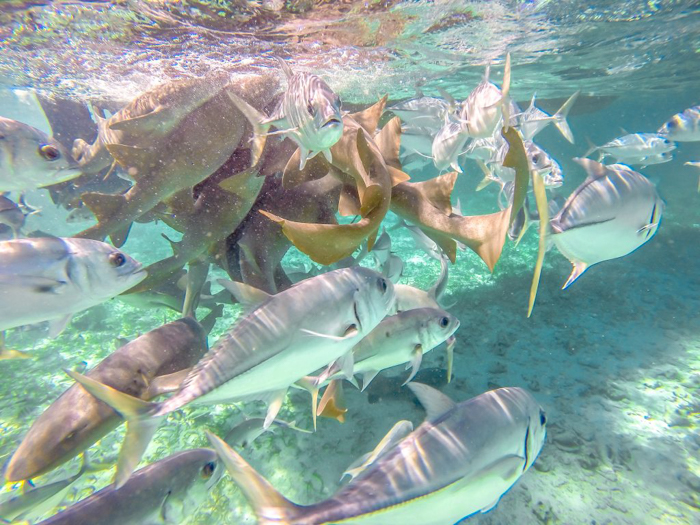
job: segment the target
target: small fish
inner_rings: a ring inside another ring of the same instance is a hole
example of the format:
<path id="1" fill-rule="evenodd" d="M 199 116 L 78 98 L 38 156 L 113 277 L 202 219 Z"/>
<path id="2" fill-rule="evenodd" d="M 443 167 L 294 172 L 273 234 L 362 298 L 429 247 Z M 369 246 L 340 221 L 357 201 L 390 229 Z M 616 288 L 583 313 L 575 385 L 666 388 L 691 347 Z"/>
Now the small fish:
<path id="1" fill-rule="evenodd" d="M 440 525 L 456 523 L 469 516 L 494 508 L 502 497 L 532 465 L 541 451 L 546 435 L 546 415 L 531 394 L 520 388 L 501 388 L 457 404 L 440 392 L 426 385 L 411 383 L 409 387 L 427 410 L 427 420 L 400 442 L 387 436 L 388 446 L 350 482 L 325 501 L 306 506 L 296 505 L 285 498 L 241 457 L 213 434 L 208 433 L 209 439 L 234 481 L 245 495 L 256 514 L 260 525 L 318 525 L 332 523 L 399 525 L 410 523 L 425 525 Z"/>
<path id="2" fill-rule="evenodd" d="M 304 433 L 312 433 L 312 431 L 306 430 L 298 427 L 293 423 L 291 423 L 277 419 L 273 420 L 272 424 L 266 429 L 264 425 L 266 418 L 250 418 L 246 417 L 239 423 L 234 426 L 226 435 L 224 440 L 229 446 L 247 448 L 259 437 L 266 431 L 273 431 L 274 427 L 286 428 L 298 431 Z"/>
<path id="3" fill-rule="evenodd" d="M 52 185 L 78 177 L 81 173 L 77 165 L 73 160 L 67 150 L 58 142 L 41 131 L 26 124 L 6 118 L 0 117 L 0 191 L 23 191 Z"/>
<path id="4" fill-rule="evenodd" d="M 420 368 L 423 356 L 452 336 L 460 326 L 459 320 L 444 310 L 433 308 L 418 308 L 401 312 L 385 318 L 377 327 L 353 348 L 353 362 L 352 375 L 362 375 L 362 391 L 366 388 L 379 372 L 397 365 L 406 364 L 412 369 L 404 384 L 411 381 Z M 331 379 L 337 379 L 344 376 L 340 364 L 335 364 L 322 374 Z"/>
<path id="5" fill-rule="evenodd" d="M 400 284 L 395 285 L 396 300 L 394 309 L 391 313 L 398 313 L 418 308 L 440 308 L 439 301 L 441 301 L 447 286 L 449 276 L 448 271 L 448 260 L 444 255 L 440 257 L 441 268 L 440 274 L 431 288 L 427 291 L 416 288 L 412 286 Z"/>
<path id="6" fill-rule="evenodd" d="M 288 85 L 278 108 L 272 116 L 267 118 L 230 91 L 228 93 L 234 103 L 253 125 L 255 135 L 254 139 L 252 164 L 256 165 L 261 155 L 270 126 L 277 127 L 279 133 L 292 139 L 300 148 L 300 161 L 299 170 L 303 170 L 308 160 L 322 152 L 329 162 L 333 160 L 329 149 L 340 140 L 343 132 L 343 124 L 340 98 L 320 77 L 307 73 L 294 73 L 284 61 L 278 60 L 286 76 Z"/>
<path id="7" fill-rule="evenodd" d="M 536 170 L 543 179 L 545 186 L 551 189 L 561 187 L 564 181 L 563 172 L 561 167 L 558 162 L 545 151 L 535 143 L 530 141 L 524 142 L 532 171 Z"/>
<path id="8" fill-rule="evenodd" d="M 614 157 L 618 163 L 633 164 L 643 164 L 643 159 L 652 156 L 670 152 L 676 148 L 675 144 L 668 138 L 659 134 L 649 133 L 637 133 L 633 134 L 628 134 L 613 140 L 601 146 L 592 146 L 583 156 L 587 157 L 592 153 L 596 151 L 600 151 L 598 161 L 602 162 L 605 157 L 610 156 Z"/>
<path id="9" fill-rule="evenodd" d="M 551 123 L 555 125 L 565 139 L 573 144 L 575 139 L 566 119 L 570 110 L 573 106 L 581 91 L 577 91 L 568 99 L 554 115 L 550 115 L 536 107 L 534 93 L 529 108 L 521 113 L 517 120 L 524 140 L 533 140 L 536 135 Z"/>
<path id="10" fill-rule="evenodd" d="M 592 265 L 629 254 L 651 239 L 658 229 L 665 206 L 652 183 L 641 174 L 624 165 L 616 164 L 607 166 L 589 159 L 574 159 L 588 172 L 588 178 L 570 196 L 562 208 L 550 221 L 553 242 L 560 252 L 572 262 L 573 270 L 563 288 L 567 288 Z"/>
<path id="11" fill-rule="evenodd" d="M 658 130 L 658 134 L 666 137 L 670 140 L 678 142 L 693 142 L 700 141 L 700 105 L 686 109 L 682 112 L 675 115 Z"/>
<path id="12" fill-rule="evenodd" d="M 76 481 L 85 473 L 88 468 L 88 461 L 84 458 L 83 464 L 80 470 L 74 475 L 67 478 L 38 487 L 32 488 L 25 491 L 21 494 L 4 501 L 0 505 L 0 521 L 14 522 L 15 520 L 40 518 L 44 514 L 48 512 L 60 503 L 66 496 L 72 484 Z"/>
<path id="13" fill-rule="evenodd" d="M 463 122 L 455 122 L 446 117 L 444 126 L 438 132 L 433 140 L 431 154 L 435 166 L 440 172 L 451 168 L 459 173 L 464 172 L 459 164 L 458 157 L 464 153 L 464 146 L 469 138 L 468 129 Z"/>
<path id="14" fill-rule="evenodd" d="M 450 112 L 450 105 L 448 101 L 442 98 L 427 96 L 421 96 L 394 104 L 388 107 L 386 111 L 390 111 L 400 118 L 403 122 L 412 127 L 420 127 L 435 130 L 439 129 L 443 124 L 445 115 Z"/>
<path id="15" fill-rule="evenodd" d="M 140 263 L 110 245 L 98 241 L 67 238 L 32 238 L 0 242 L 0 330 L 50 320 L 50 335 L 54 337 L 60 333 L 70 320 L 73 314 L 106 301 L 135 285 L 146 277 Z"/>
<path id="16" fill-rule="evenodd" d="M 210 449 L 195 449 L 176 453 L 137 471 L 125 485 L 118 489 L 114 485 L 110 485 L 75 504 L 38 525 L 75 525 L 97 523 L 101 525 L 150 524 L 180 524 L 187 520 L 208 497 L 211 490 L 219 481 L 223 472 L 215 452 Z"/>
<path id="17" fill-rule="evenodd" d="M 460 118 L 466 128 L 468 136 L 476 138 L 492 137 L 502 119 L 507 127 L 510 121 L 510 106 L 509 95 L 511 71 L 510 53 L 506 57 L 503 81 L 501 88 L 489 81 L 490 65 L 486 69 L 485 75 L 482 81 L 463 102 L 460 111 Z"/>
<path id="18" fill-rule="evenodd" d="M 405 227 L 413 239 L 417 248 L 420 249 L 433 259 L 440 260 L 443 252 L 436 242 L 426 235 L 421 228 L 413 224 L 409 224 L 405 220 L 400 218 L 398 223 L 393 228 Z"/>
<path id="19" fill-rule="evenodd" d="M 75 224 L 87 222 L 95 222 L 95 216 L 86 205 L 81 205 L 72 209 L 71 209 L 66 218 L 66 222 L 69 224 Z"/>
<path id="20" fill-rule="evenodd" d="M 67 372 L 92 394 L 112 407 L 128 421 L 127 434 L 117 469 L 117 486 L 123 485 L 135 467 L 163 417 L 189 403 L 214 404 L 251 399 L 264 399 L 269 405 L 264 427 L 269 427 L 280 409 L 288 389 L 292 384 L 350 352 L 354 345 L 375 328 L 394 305 L 394 285 L 375 271 L 360 266 L 332 271 L 303 281 L 275 295 L 271 295 L 247 285 L 220 280 L 220 284 L 225 285 L 249 311 L 235 322 L 227 334 L 223 335 L 195 367 L 174 395 L 162 403 L 149 403 L 117 391 L 92 379 L 72 372 Z M 314 393 L 314 413 L 316 398 Z"/>
<path id="21" fill-rule="evenodd" d="M 123 345 L 88 372 L 87 377 L 138 398 L 148 400 L 159 394 L 176 390 L 189 371 L 206 352 L 207 348 L 206 330 L 193 318 L 183 318 L 157 328 Z M 9 481 L 28 480 L 50 471 L 81 453 L 121 424 L 122 420 L 115 412 L 92 396 L 78 385 L 74 384 L 46 409 L 34 422 L 5 468 L 5 478 Z"/>

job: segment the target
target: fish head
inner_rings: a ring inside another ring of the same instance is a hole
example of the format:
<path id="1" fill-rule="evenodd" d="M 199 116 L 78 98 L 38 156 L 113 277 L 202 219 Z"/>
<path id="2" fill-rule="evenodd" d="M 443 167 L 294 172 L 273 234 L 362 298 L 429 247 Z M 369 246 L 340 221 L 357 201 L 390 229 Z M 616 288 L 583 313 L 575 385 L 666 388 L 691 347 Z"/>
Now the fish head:
<path id="1" fill-rule="evenodd" d="M 444 310 L 435 308 L 417 309 L 424 312 L 423 316 L 424 322 L 424 335 L 422 343 L 424 347 L 424 351 L 435 347 L 445 341 L 454 334 L 460 325 L 460 321 L 454 316 Z"/>
<path id="2" fill-rule="evenodd" d="M 393 307 L 396 300 L 394 285 L 390 279 L 371 269 L 357 266 L 345 270 L 353 274 L 353 280 L 356 285 L 356 291 L 354 295 L 354 311 L 359 330 L 365 334 L 372 330 L 387 314 Z"/>
<path id="3" fill-rule="evenodd" d="M 343 132 L 343 123 L 341 111 L 341 102 L 339 96 L 320 78 L 314 75 L 310 75 L 306 83 L 306 89 L 300 90 L 295 102 L 297 106 L 296 112 L 300 117 L 299 135 L 301 143 L 312 151 L 320 151 L 329 149 L 339 141 Z"/>
<path id="4" fill-rule="evenodd" d="M 57 141 L 39 130 L 20 122 L 0 117 L 0 190 L 23 190 L 40 188 L 69 180 L 81 174 L 78 166 L 64 147 Z"/>
<path id="5" fill-rule="evenodd" d="M 182 462 L 172 480 L 168 481 L 169 487 L 168 495 L 162 503 L 161 515 L 165 523 L 180 523 L 185 521 L 201 506 L 202 502 L 208 498 L 211 490 L 221 478 L 224 471 L 224 467 L 214 451 L 209 449 L 197 449 L 183 452 Z"/>
<path id="6" fill-rule="evenodd" d="M 87 239 L 66 239 L 73 257 L 81 269 L 74 274 L 77 279 L 83 280 L 81 284 L 87 293 L 95 297 L 110 298 L 136 285 L 146 278 L 147 274 L 140 263 L 120 250 L 106 243 Z"/>

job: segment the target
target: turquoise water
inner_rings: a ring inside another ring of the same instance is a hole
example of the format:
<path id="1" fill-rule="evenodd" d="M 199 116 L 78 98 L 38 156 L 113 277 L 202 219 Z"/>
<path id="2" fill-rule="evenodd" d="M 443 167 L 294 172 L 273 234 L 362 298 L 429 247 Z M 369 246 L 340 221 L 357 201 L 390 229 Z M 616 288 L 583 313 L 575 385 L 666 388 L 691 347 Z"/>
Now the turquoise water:
<path id="1" fill-rule="evenodd" d="M 93 138 L 95 131 L 86 104 L 114 112 L 145 91 L 167 81 L 200 76 L 216 71 L 281 75 L 275 57 L 282 57 L 292 68 L 320 75 L 341 97 L 345 109 L 356 111 L 389 94 L 389 104 L 414 96 L 416 88 L 436 97 L 438 86 L 462 101 L 479 82 L 489 61 L 494 82 L 501 84 L 506 51 L 512 58 L 511 97 L 526 108 L 533 92 L 550 113 L 577 89 L 582 91 L 568 120 L 577 142 L 570 144 L 550 125 L 535 141 L 562 165 L 564 184 L 553 192 L 567 198 L 587 177 L 573 158 L 583 156 L 591 143 L 599 145 L 627 133 L 654 132 L 673 115 L 698 103 L 700 23 L 694 2 L 320 2 L 122 1 L 11 2 L 0 4 L 0 90 L 0 115 L 40 127 L 50 125 L 55 137 L 69 148 L 76 137 Z M 490 512 L 469 518 L 466 522 L 490 524 L 693 524 L 700 516 L 699 410 L 700 398 L 700 317 L 698 169 L 684 163 L 700 160 L 700 142 L 682 142 L 670 162 L 637 169 L 652 182 L 666 205 L 657 235 L 631 254 L 593 266 L 568 290 L 561 290 L 572 266 L 553 246 L 546 254 L 534 312 L 526 317 L 532 274 L 538 250 L 537 228 L 531 228 L 517 246 L 508 239 L 493 273 L 471 250 L 457 251 L 443 303 L 459 319 L 452 381 L 447 385 L 444 344 L 424 357 L 417 380 L 431 384 L 458 402 L 502 386 L 522 387 L 531 392 L 547 413 L 547 438 L 538 460 Z M 0 361 L 0 461 L 7 462 L 36 418 L 73 382 L 62 370 L 89 370 L 122 344 L 181 316 L 170 308 L 137 308 L 116 298 L 78 314 L 57 338 L 47 338 L 45 326 L 7 330 L 5 346 L 30 353 L 32 359 Z M 314 435 L 283 429 L 265 433 L 240 453 L 284 495 L 299 505 L 321 501 L 336 492 L 342 472 L 359 456 L 371 450 L 400 418 L 420 425 L 426 414 L 402 383 L 407 373 L 402 365 L 382 372 L 365 393 L 348 386 L 346 423 L 321 418 Z M 204 429 L 223 437 L 243 415 L 265 414 L 262 402 L 245 402 L 228 405 L 183 407 L 161 426 L 140 465 L 152 463 L 181 450 L 209 446 Z M 229 476 L 224 476 L 185 523 L 256 523 L 251 508 Z M 392 251 L 405 262 L 400 283 L 426 290 L 438 279 L 440 264 L 416 247 L 406 228 L 391 229 L 399 219 L 390 211 L 384 220 L 392 241 Z M 483 175 L 475 162 L 465 159 L 451 198 L 467 216 L 499 211 L 497 184 L 475 191 Z M 134 226 L 122 250 L 147 265 L 172 255 L 163 233 L 176 240 L 180 234 L 159 221 Z M 28 219 L 28 229 L 69 237 L 92 223 L 66 224 L 67 210 L 52 206 L 46 190 L 34 190 L 26 198 L 42 212 Z M 114 468 L 86 472 L 44 518 L 110 484 Z M 279 417 L 306 429 L 313 428 L 308 393 L 291 389 Z M 115 462 L 124 434 L 123 425 L 90 448 L 90 462 L 110 468 Z M 228 301 L 209 336 L 210 348 L 244 310 Z M 326 270 L 293 247 L 285 255 L 282 267 Z M 77 472 L 81 461 L 77 458 L 33 481 L 38 487 Z M 408 171 L 412 182 L 433 179 L 439 172 L 427 161 Z M 221 290 L 215 279 L 235 277 L 212 257 L 211 295 Z M 81 193 L 67 184 L 53 194 Z M 3 491 L 17 493 L 19 485 L 9 483 Z M 196 317 L 203 318 L 209 310 L 200 306 Z"/>

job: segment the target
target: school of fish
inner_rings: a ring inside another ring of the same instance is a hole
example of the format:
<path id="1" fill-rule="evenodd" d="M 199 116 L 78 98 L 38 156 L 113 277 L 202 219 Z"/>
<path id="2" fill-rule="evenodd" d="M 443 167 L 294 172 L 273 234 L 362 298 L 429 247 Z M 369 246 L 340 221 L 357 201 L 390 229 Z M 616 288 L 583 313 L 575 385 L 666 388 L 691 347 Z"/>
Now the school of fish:
<path id="1" fill-rule="evenodd" d="M 32 358 L 27 349 L 7 347 L 4 331 L 46 322 L 48 337 L 57 337 L 78 313 L 116 297 L 131 308 L 168 308 L 181 312 L 182 318 L 135 337 L 90 370 L 65 370 L 75 382 L 38 417 L 3 467 L 6 482 L 27 483 L 82 455 L 82 469 L 58 482 L 17 490 L 0 505 L 1 523 L 36 522 L 59 505 L 75 481 L 97 467 L 88 460 L 89 449 L 126 421 L 126 429 L 113 483 L 44 520 L 42 524 L 176 524 L 185 521 L 207 498 L 226 470 L 247 499 L 261 525 L 402 524 L 448 525 L 493 508 L 536 460 L 545 442 L 547 416 L 535 398 L 522 388 L 499 388 L 466 400 L 452 400 L 431 386 L 412 381 L 426 353 L 444 344 L 447 354 L 445 384 L 451 380 L 458 321 L 445 301 L 450 264 L 456 264 L 458 251 L 470 248 L 493 271 L 507 238 L 518 243 L 532 223 L 538 226 L 540 243 L 527 316 L 532 312 L 545 250 L 552 245 L 574 266 L 565 289 L 594 265 L 629 254 L 650 240 L 660 227 L 665 205 L 652 182 L 634 168 L 672 161 L 676 143 L 700 141 L 700 105 L 674 115 L 654 133 L 626 133 L 574 159 L 588 176 L 567 198 L 557 193 L 565 178 L 559 162 L 533 141 L 551 123 L 571 145 L 575 139 L 567 119 L 580 94 L 576 91 L 552 115 L 539 108 L 535 94 L 524 111 L 511 97 L 511 56 L 503 60 L 502 84 L 496 85 L 489 65 L 482 80 L 462 102 L 445 92 L 388 103 L 386 98 L 352 112 L 343 110 L 340 98 L 322 78 L 279 61 L 285 86 L 275 74 L 216 74 L 160 84 L 113 113 L 91 106 L 94 129 L 81 130 L 70 149 L 47 134 L 24 123 L 0 117 L 0 361 Z M 345 420 L 344 382 L 364 391 L 379 373 L 400 366 L 407 386 L 426 410 L 426 420 L 417 427 L 399 420 L 378 446 L 337 475 L 352 478 L 334 494 L 306 507 L 292 503 L 251 467 L 239 453 L 267 430 L 316 432 L 318 416 Z M 160 425 L 178 425 L 169 415 L 187 405 L 245 404 L 258 400 L 267 404 L 263 417 L 246 417 L 223 438 L 207 433 L 212 448 L 184 450 L 139 469 L 143 453 Z M 121 250 L 134 223 L 158 220 L 183 234 L 170 256 L 145 267 Z M 440 277 L 428 291 L 401 283 L 404 262 L 392 250 L 391 231 L 405 227 L 419 249 L 440 264 Z M 451 194 L 458 175 L 480 174 L 477 192 L 492 183 L 499 189 L 491 214 L 465 216 Z M 27 196 L 43 188 L 72 223 L 94 222 L 72 237 L 29 228 L 30 217 L 43 212 Z M 290 388 L 307 390 L 314 428 L 301 428 L 277 418 Z M 220 339 L 209 346 L 208 334 L 227 303 L 240 303 L 242 312 Z M 293 245 L 317 264 L 301 268 L 283 267 L 282 258 Z M 211 293 L 210 267 L 221 267 L 231 279 L 218 279 L 222 291 Z M 411 181 L 411 172 L 432 164 L 438 174 L 427 180 Z M 399 220 L 387 229 L 390 212 Z"/>

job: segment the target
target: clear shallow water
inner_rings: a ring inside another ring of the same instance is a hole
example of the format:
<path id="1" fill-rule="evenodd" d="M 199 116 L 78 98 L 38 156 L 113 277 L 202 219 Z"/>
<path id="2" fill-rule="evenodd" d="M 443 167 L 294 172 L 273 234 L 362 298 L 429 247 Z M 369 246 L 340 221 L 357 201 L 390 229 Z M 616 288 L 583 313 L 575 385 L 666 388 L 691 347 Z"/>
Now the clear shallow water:
<path id="1" fill-rule="evenodd" d="M 516 99 L 566 97 L 579 88 L 583 96 L 570 121 L 577 143 L 571 146 L 549 127 L 536 140 L 563 165 L 565 184 L 560 193 L 566 196 L 583 181 L 585 174 L 571 159 L 585 152 L 587 138 L 597 145 L 627 132 L 652 132 L 673 114 L 697 103 L 700 37 L 697 6 L 690 2 L 539 2 L 450 2 L 338 3 L 302 13 L 264 10 L 253 3 L 173 2 L 64 2 L 2 5 L 0 83 L 8 87 L 32 88 L 47 96 L 118 105 L 164 80 L 199 75 L 217 69 L 273 69 L 275 55 L 322 75 L 347 103 L 369 103 L 387 91 L 394 100 L 412 95 L 417 83 L 430 94 L 439 85 L 462 99 L 481 78 L 485 62 L 493 61 L 495 78 L 500 79 L 505 50 L 513 55 L 513 92 Z M 529 388 L 549 413 L 548 439 L 539 460 L 491 512 L 467 522 L 496 524 L 695 523 L 698 518 L 698 416 L 700 369 L 699 279 L 697 269 L 700 223 L 696 170 L 683 164 L 700 157 L 699 143 L 683 143 L 672 162 L 643 169 L 668 205 L 657 237 L 633 254 L 592 268 L 569 291 L 560 291 L 571 265 L 553 249 L 547 255 L 535 312 L 530 320 L 524 318 L 538 238 L 532 229 L 517 248 L 508 243 L 493 275 L 472 252 L 462 252 L 450 270 L 448 293 L 462 328 L 457 332 L 455 379 L 440 389 L 460 401 L 500 385 Z M 41 332 L 10 331 L 10 346 L 33 351 L 36 360 L 3 362 L 0 377 L 0 457 L 5 462 L 35 417 L 72 383 L 61 369 L 95 365 L 113 350 L 117 337 L 132 338 L 179 316 L 170 310 L 136 310 L 114 300 L 79 315 L 57 340 L 43 338 Z M 407 393 L 393 392 L 378 400 L 348 388 L 348 423 L 323 420 L 315 436 L 282 431 L 262 435 L 246 456 L 280 491 L 298 503 L 316 502 L 336 490 L 338 476 L 357 456 L 373 448 L 395 421 L 404 417 L 418 424 L 425 415 Z M 239 414 L 239 407 L 184 408 L 177 425 L 164 425 L 144 459 L 148 463 L 182 449 L 205 445 L 204 427 L 224 435 Z M 191 521 L 195 523 L 254 523 L 249 509 L 231 481 L 224 478 Z M 427 289 L 438 275 L 438 265 L 415 248 L 404 230 L 391 231 L 394 249 L 406 263 L 403 282 Z M 467 163 L 452 196 L 462 201 L 465 215 L 495 211 L 496 189 L 473 192 L 480 178 L 477 166 Z M 145 264 L 169 255 L 169 246 L 159 235 L 163 225 L 136 228 L 123 249 Z M 281 417 L 308 428 L 311 423 L 306 392 L 290 394 Z M 123 434 L 117 430 L 94 447 L 93 462 L 114 463 Z M 86 474 L 64 505 L 108 484 L 112 471 Z M 228 305 L 210 337 L 211 343 L 227 329 L 241 308 Z M 438 349 L 425 357 L 423 368 L 445 367 L 444 351 Z M 60 478 L 77 469 L 77 462 L 36 482 Z M 418 181 L 436 175 L 431 167 L 411 176 Z M 306 258 L 292 250 L 289 263 L 304 263 Z M 404 376 L 403 366 L 388 375 Z"/>

